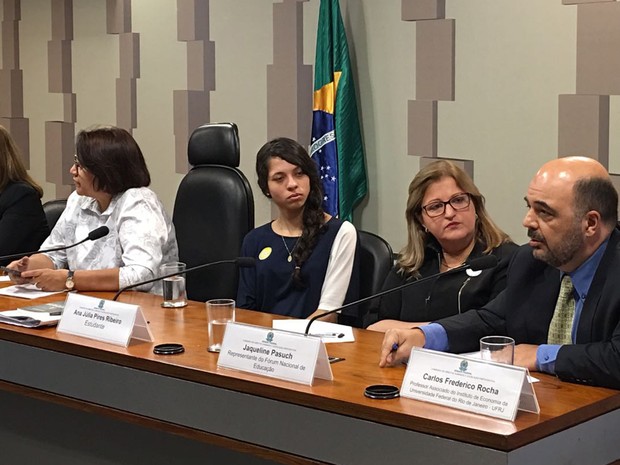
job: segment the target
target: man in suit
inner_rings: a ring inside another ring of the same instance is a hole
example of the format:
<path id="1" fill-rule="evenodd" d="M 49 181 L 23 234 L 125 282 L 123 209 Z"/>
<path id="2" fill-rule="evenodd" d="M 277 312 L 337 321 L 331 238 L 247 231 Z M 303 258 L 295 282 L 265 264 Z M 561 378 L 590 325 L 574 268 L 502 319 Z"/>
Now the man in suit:
<path id="1" fill-rule="evenodd" d="M 509 266 L 507 288 L 483 308 L 440 320 L 425 327 L 406 330 L 391 330 L 386 333 L 382 347 L 380 366 L 396 365 L 408 357 L 413 346 L 458 353 L 478 350 L 480 338 L 487 335 L 506 335 L 515 339 L 515 365 L 556 375 L 566 381 L 620 389 L 620 230 L 616 229 L 617 219 L 618 195 L 605 168 L 595 160 L 583 157 L 568 157 L 550 161 L 541 167 L 530 183 L 525 198 L 527 212 L 522 224 L 528 229 L 529 243 L 518 250 Z"/>

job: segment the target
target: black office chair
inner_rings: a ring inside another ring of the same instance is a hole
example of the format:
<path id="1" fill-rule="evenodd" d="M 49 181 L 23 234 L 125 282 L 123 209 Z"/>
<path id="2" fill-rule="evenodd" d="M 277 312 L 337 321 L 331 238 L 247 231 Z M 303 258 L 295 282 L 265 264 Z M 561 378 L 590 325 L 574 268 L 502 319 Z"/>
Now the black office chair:
<path id="1" fill-rule="evenodd" d="M 188 157 L 191 169 L 179 185 L 174 206 L 173 217 L 179 249 L 179 259 L 190 267 L 206 263 L 238 257 L 244 236 L 254 227 L 254 204 L 252 190 L 244 174 L 238 168 L 240 159 L 239 142 L 237 126 L 232 123 L 210 123 L 197 128 L 190 137 L 188 144 Z M 191 272 L 186 275 L 186 286 L 188 297 L 193 300 L 204 301 L 214 298 L 235 298 L 238 284 L 238 271 L 234 265 L 225 264 Z"/>
<path id="2" fill-rule="evenodd" d="M 46 202 L 42 205 L 47 221 L 50 232 L 53 229 L 59 218 L 63 212 L 66 206 L 66 199 L 59 199 L 55 200 L 51 200 Z"/>
<path id="3" fill-rule="evenodd" d="M 392 249 L 388 242 L 379 236 L 366 231 L 358 230 L 358 235 L 360 259 L 360 298 L 368 297 L 381 291 L 385 279 L 390 270 L 393 265 L 393 254 Z M 363 326 L 365 327 L 377 320 L 378 311 L 380 300 L 378 297 L 360 306 L 360 313 L 363 318 Z"/>

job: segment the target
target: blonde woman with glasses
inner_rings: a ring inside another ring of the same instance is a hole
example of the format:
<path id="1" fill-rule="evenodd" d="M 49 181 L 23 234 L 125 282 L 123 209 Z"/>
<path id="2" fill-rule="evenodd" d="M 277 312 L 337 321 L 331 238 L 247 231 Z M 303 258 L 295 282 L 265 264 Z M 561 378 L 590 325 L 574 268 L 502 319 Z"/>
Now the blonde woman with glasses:
<path id="1" fill-rule="evenodd" d="M 462 271 L 446 275 L 397 291 L 382 298 L 377 321 L 367 329 L 382 331 L 394 328 L 409 328 L 474 308 L 479 308 L 492 299 L 505 287 L 508 262 L 517 248 L 510 239 L 490 218 L 485 208 L 484 198 L 467 173 L 450 161 L 442 160 L 431 163 L 421 169 L 411 182 L 405 215 L 408 229 L 408 243 L 400 253 L 396 264 L 384 282 L 384 290 L 394 288 L 407 282 L 456 268 L 470 260 L 486 254 L 495 255 L 498 259 L 498 266 L 480 272 Z"/>

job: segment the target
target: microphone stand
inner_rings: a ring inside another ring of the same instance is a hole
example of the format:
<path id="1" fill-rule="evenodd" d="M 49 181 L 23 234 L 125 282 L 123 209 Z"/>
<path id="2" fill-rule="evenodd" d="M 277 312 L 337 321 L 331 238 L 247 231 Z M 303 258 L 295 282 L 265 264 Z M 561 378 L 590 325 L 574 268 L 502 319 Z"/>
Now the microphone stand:
<path id="1" fill-rule="evenodd" d="M 130 289 L 155 282 L 164 279 L 180 275 L 214 265 L 224 264 L 229 263 L 244 267 L 249 267 L 254 266 L 254 259 L 250 257 L 239 257 L 235 259 L 222 260 L 199 265 L 180 271 L 179 271 L 147 280 L 132 284 L 118 290 L 112 300 L 116 301 L 119 296 L 125 291 Z"/>
<path id="2" fill-rule="evenodd" d="M 62 246 L 49 249 L 32 251 L 23 253 L 12 254 L 10 255 L 0 256 L 0 260 L 5 260 L 24 257 L 29 255 L 41 253 L 45 253 L 69 249 L 77 246 L 89 240 L 95 240 L 105 236 L 109 233 L 109 229 L 106 227 L 100 227 L 90 232 L 87 237 L 76 243 L 66 246 Z M 92 233 L 100 233 L 94 235 Z"/>
<path id="3" fill-rule="evenodd" d="M 412 281 L 390 289 L 385 290 L 367 297 L 351 302 L 340 307 L 315 316 L 309 320 L 304 334 L 308 336 L 311 325 L 314 321 L 329 315 L 358 305 L 393 292 L 399 291 L 412 285 L 421 283 L 438 277 L 455 273 L 471 268 L 476 269 L 482 269 L 491 268 L 497 265 L 497 258 L 492 255 L 488 255 L 474 259 L 470 262 L 444 272 L 438 273 Z"/>

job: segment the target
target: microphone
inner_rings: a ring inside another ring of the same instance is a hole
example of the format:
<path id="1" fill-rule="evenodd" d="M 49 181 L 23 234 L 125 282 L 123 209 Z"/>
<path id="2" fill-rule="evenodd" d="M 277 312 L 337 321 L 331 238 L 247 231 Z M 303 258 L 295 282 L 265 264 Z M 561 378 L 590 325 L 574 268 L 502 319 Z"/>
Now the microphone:
<path id="1" fill-rule="evenodd" d="M 255 259 L 252 257 L 238 257 L 234 259 L 222 260 L 199 265 L 180 271 L 161 276 L 129 285 L 122 288 L 117 291 L 112 300 L 116 301 L 119 296 L 125 291 L 130 289 L 171 277 L 181 275 L 185 273 L 220 264 L 235 264 L 239 267 L 255 267 Z"/>
<path id="2" fill-rule="evenodd" d="M 109 232 L 109 228 L 106 226 L 101 226 L 89 232 L 88 236 L 87 237 L 83 242 L 86 240 L 96 240 L 107 235 Z"/>
<path id="3" fill-rule="evenodd" d="M 52 252 L 56 251 L 69 249 L 81 244 L 89 240 L 93 240 L 93 241 L 105 236 L 109 233 L 109 228 L 106 226 L 101 226 L 93 230 L 88 233 L 87 237 L 78 242 L 67 246 L 63 246 L 44 250 L 37 250 L 29 252 L 20 253 L 2 256 L 0 256 L 0 261 L 11 259 L 18 258 L 38 253 L 43 253 Z"/>
<path id="4" fill-rule="evenodd" d="M 408 282 L 399 286 L 395 287 L 349 303 L 337 308 L 315 316 L 309 320 L 304 334 L 308 335 L 312 323 L 316 320 L 348 308 L 353 307 L 366 302 L 393 292 L 401 290 L 412 285 L 418 284 L 438 277 L 455 273 L 468 269 L 477 270 L 482 270 L 492 268 L 496 266 L 498 262 L 497 256 L 491 255 L 485 255 L 480 257 L 475 258 L 468 262 L 460 266 L 413 281 Z"/>

